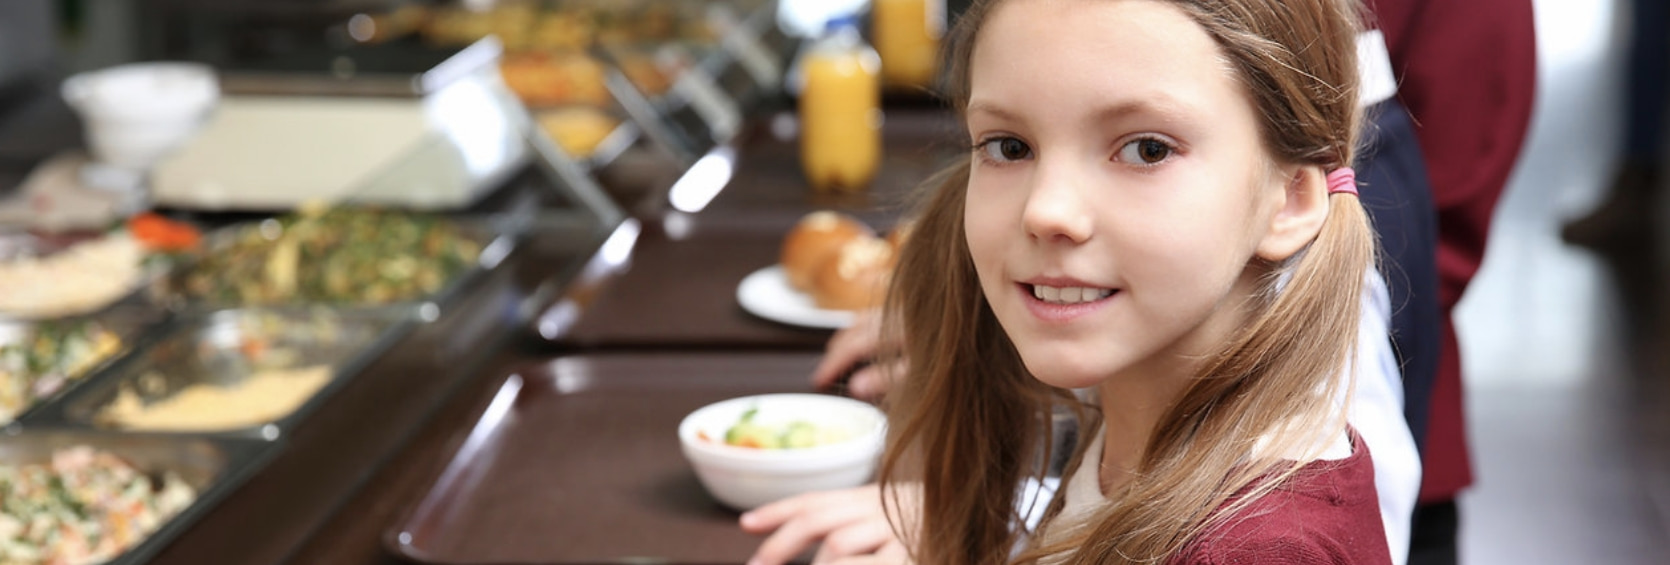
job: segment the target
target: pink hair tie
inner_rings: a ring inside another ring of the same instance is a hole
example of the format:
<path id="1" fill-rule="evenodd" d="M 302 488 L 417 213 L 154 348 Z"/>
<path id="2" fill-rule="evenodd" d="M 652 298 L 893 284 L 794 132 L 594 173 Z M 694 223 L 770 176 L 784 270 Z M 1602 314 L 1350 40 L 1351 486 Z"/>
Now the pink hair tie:
<path id="1" fill-rule="evenodd" d="M 1336 193 L 1348 193 L 1355 196 L 1359 194 L 1355 180 L 1355 174 L 1353 169 L 1349 167 L 1341 167 L 1328 173 L 1326 177 L 1328 192 L 1330 195 Z"/>

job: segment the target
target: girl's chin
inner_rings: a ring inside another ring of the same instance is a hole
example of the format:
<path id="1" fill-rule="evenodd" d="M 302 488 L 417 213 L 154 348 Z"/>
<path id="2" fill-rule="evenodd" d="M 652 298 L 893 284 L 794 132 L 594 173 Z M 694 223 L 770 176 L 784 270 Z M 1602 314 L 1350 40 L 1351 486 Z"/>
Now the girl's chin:
<path id="1" fill-rule="evenodd" d="M 1095 387 L 1105 381 L 1110 372 L 1106 371 L 1091 371 L 1082 367 L 1066 368 L 1053 363 L 1047 364 L 1037 364 L 1027 363 L 1028 369 L 1035 379 L 1049 386 L 1066 389 L 1079 389 Z"/>

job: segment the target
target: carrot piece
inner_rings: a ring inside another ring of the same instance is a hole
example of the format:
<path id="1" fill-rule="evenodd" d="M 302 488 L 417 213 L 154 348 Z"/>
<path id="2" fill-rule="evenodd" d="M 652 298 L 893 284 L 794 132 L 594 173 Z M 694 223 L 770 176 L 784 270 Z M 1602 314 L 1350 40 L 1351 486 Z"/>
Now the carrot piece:
<path id="1" fill-rule="evenodd" d="M 188 224 L 172 220 L 158 214 L 147 212 L 133 216 L 128 223 L 128 229 L 133 236 L 148 247 L 162 251 L 180 251 L 196 247 L 200 242 L 201 234 L 196 228 Z"/>

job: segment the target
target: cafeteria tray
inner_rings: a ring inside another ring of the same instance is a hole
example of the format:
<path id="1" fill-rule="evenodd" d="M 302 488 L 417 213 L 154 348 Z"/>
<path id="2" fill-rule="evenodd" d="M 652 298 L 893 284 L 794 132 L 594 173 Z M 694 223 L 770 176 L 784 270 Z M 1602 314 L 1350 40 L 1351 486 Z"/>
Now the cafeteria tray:
<path id="1" fill-rule="evenodd" d="M 164 521 L 157 530 L 105 565 L 138 565 L 147 561 L 255 473 L 276 453 L 278 445 L 273 442 L 234 439 L 115 433 L 86 430 L 25 431 L 0 434 L 0 464 L 35 464 L 49 461 L 55 450 L 84 445 L 116 455 L 138 469 L 154 476 L 166 471 L 173 471 L 196 490 L 196 498 L 184 509 Z"/>
<path id="2" fill-rule="evenodd" d="M 737 525 L 737 514 L 709 496 L 682 455 L 676 429 L 683 417 L 701 406 L 724 399 L 762 393 L 807 391 L 807 377 L 818 359 L 816 354 L 620 353 L 561 357 L 508 375 L 438 479 L 422 494 L 408 514 L 385 533 L 385 546 L 396 555 L 412 561 L 434 564 L 553 564 L 623 562 L 670 563 L 741 563 L 757 548 L 761 538 L 743 532 Z"/>
<path id="3" fill-rule="evenodd" d="M 506 215 L 457 217 L 444 215 L 444 220 L 455 223 L 461 236 L 475 243 L 480 250 L 476 262 L 455 274 L 435 293 L 383 303 L 324 302 L 293 298 L 287 302 L 267 304 L 246 304 L 195 296 L 184 288 L 184 279 L 202 264 L 191 258 L 183 259 L 169 275 L 160 279 L 156 293 L 168 297 L 163 300 L 176 310 L 196 312 L 255 307 L 328 306 L 350 308 L 406 307 L 419 309 L 427 322 L 439 317 L 441 307 L 453 301 L 465 288 L 502 262 L 514 249 L 525 226 L 517 225 L 522 219 Z M 221 253 L 235 242 L 237 237 L 247 231 L 258 231 L 269 241 L 276 241 L 284 230 L 278 219 L 268 218 L 262 220 L 228 225 L 211 231 L 205 235 L 202 255 Z"/>
<path id="4" fill-rule="evenodd" d="M 107 375 L 20 421 L 26 429 L 35 426 L 122 429 L 99 416 L 124 391 L 134 392 L 147 404 L 173 395 L 194 384 L 235 385 L 262 370 L 326 365 L 331 374 L 327 382 L 289 413 L 260 425 L 220 430 L 181 430 L 171 433 L 204 434 L 273 439 L 286 432 L 412 328 L 413 311 L 401 309 L 339 309 L 316 307 L 308 308 L 251 308 L 181 316 L 158 342 L 110 368 Z"/>
<path id="5" fill-rule="evenodd" d="M 54 391 L 27 403 L 10 420 L 0 417 L 0 426 L 10 426 L 28 419 L 57 400 L 66 398 L 87 383 L 98 380 L 100 374 L 121 359 L 144 349 L 153 339 L 154 330 L 167 323 L 171 316 L 169 312 L 159 309 L 118 304 L 90 314 L 40 321 L 0 320 L 0 348 L 28 339 L 44 328 L 58 328 L 83 324 L 93 324 L 111 333 L 120 342 L 117 347 L 69 378 Z"/>
<path id="6" fill-rule="evenodd" d="M 736 298 L 738 284 L 753 271 L 777 262 L 783 235 L 792 228 L 799 215 L 758 216 L 751 218 L 726 218 L 724 222 L 704 222 L 684 215 L 674 222 L 647 222 L 631 251 L 629 262 L 610 275 L 579 285 L 535 319 L 535 331 L 550 344 L 567 347 L 736 347 L 821 350 L 831 336 L 828 330 L 797 327 L 765 320 L 743 311 Z"/>

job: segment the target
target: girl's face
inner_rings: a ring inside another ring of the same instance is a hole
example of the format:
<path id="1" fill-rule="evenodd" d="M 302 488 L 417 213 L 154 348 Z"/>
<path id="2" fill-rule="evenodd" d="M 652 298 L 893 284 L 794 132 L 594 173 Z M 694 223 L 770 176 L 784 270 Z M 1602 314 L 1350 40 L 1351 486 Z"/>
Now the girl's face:
<path id="1" fill-rule="evenodd" d="M 1214 352 L 1245 319 L 1245 300 L 1256 288 L 1258 269 L 1249 268 L 1290 179 L 1264 152 L 1256 110 L 1215 42 L 1180 9 L 1159 0 L 1010 0 L 989 14 L 973 50 L 967 126 L 975 145 L 965 210 L 967 240 L 985 297 L 1033 375 L 1051 385 L 1070 388 L 1090 387 L 1116 375 L 1163 377 L 1184 374 L 1204 355 Z"/>

